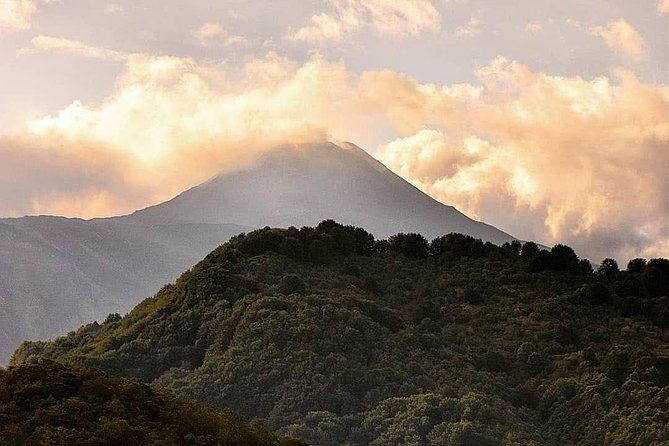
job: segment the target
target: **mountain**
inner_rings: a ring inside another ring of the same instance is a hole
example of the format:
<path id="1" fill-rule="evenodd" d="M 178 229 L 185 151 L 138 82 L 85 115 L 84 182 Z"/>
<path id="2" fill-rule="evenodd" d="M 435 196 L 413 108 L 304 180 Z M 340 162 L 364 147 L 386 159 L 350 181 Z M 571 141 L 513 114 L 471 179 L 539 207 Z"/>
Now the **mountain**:
<path id="1" fill-rule="evenodd" d="M 514 242 L 501 247 L 456 233 L 428 241 L 419 235 L 404 233 L 379 242 L 366 230 L 325 220 L 315 228 L 263 229 L 232 238 L 181 277 L 135 307 L 127 316 L 110 318 L 102 324 L 91 324 L 55 341 L 24 343 L 11 359 L 15 365 L 39 356 L 99 368 L 113 374 L 135 377 L 188 398 L 264 421 L 270 429 L 320 445 L 601 445 L 660 445 L 669 442 L 669 260 L 636 261 L 631 271 L 619 271 L 612 265 L 595 273 L 568 246 L 558 245 L 549 251 L 540 250 L 536 244 Z"/>
<path id="2" fill-rule="evenodd" d="M 166 202 L 126 216 L 88 221 L 55 217 L 29 217 L 14 219 L 0 219 L 0 262 L 0 365 L 23 339 L 46 339 L 66 332 L 92 320 L 102 320 L 110 313 L 124 313 L 162 285 L 188 268 L 235 233 L 264 226 L 298 226 L 315 224 L 326 217 L 367 227 L 377 236 L 384 237 L 397 232 L 419 232 L 431 236 L 456 231 L 500 243 L 514 238 L 490 226 L 470 219 L 451 207 L 437 202 L 394 174 L 358 147 L 348 143 L 322 143 L 279 148 L 270 152 L 255 163 L 221 175 Z"/>
<path id="3" fill-rule="evenodd" d="M 157 390 L 136 381 L 104 375 L 100 372 L 76 366 L 65 366 L 51 361 L 35 360 L 19 366 L 0 371 L 0 444 L 8 446 L 31 445 L 121 445 L 128 446 L 149 445 L 180 446 L 184 445 L 241 446 L 307 446 L 302 442 L 272 434 L 258 424 L 250 424 L 234 413 L 217 411 L 197 403 L 178 400 L 170 392 Z"/>
<path id="4" fill-rule="evenodd" d="M 496 243 L 511 241 L 513 237 L 489 225 L 472 220 L 452 207 L 441 204 L 395 174 L 360 148 L 350 143 L 329 143 L 284 146 L 270 152 L 251 165 L 218 176 L 181 194 L 172 200 L 137 212 L 126 218 L 130 221 L 147 224 L 182 223 L 231 223 L 258 228 L 263 226 L 280 227 L 314 225 L 325 219 L 334 218 L 343 223 L 364 227 L 378 237 L 384 238 L 399 232 L 418 232 L 429 238 L 452 232 L 462 233 Z"/>
<path id="5" fill-rule="evenodd" d="M 4 364 L 18 344 L 25 339 L 46 339 L 69 331 L 86 322 L 104 319 L 108 313 L 126 313 L 142 298 L 150 295 L 160 286 L 195 263 L 214 247 L 245 228 L 233 225 L 187 224 L 161 225 L 124 224 L 120 221 L 106 220 L 88 221 L 58 217 L 26 217 L 0 220 L 0 306 L 0 364 Z"/>

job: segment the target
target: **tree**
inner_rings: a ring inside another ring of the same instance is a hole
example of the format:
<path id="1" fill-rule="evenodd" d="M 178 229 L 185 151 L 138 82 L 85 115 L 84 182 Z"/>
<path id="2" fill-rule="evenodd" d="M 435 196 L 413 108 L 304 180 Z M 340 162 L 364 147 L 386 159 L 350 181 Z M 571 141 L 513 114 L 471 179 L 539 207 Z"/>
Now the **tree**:
<path id="1" fill-rule="evenodd" d="M 516 256 L 520 255 L 520 254 L 522 247 L 521 243 L 517 240 L 513 240 L 511 243 L 507 242 L 502 245 L 502 248 L 506 251 L 507 251 L 513 255 Z"/>
<path id="2" fill-rule="evenodd" d="M 566 245 L 561 244 L 557 244 L 550 250 L 551 258 L 551 267 L 550 269 L 558 271 L 577 271 L 579 259 L 572 248 Z"/>
<path id="3" fill-rule="evenodd" d="M 421 258 L 427 257 L 429 253 L 429 247 L 428 242 L 422 235 L 415 233 L 399 233 L 388 238 L 390 250 L 400 253 L 408 257 Z"/>
<path id="4" fill-rule="evenodd" d="M 591 262 L 586 259 L 581 259 L 578 264 L 578 269 L 579 273 L 586 275 L 589 275 L 593 273 L 593 268 Z"/>
<path id="5" fill-rule="evenodd" d="M 535 243 L 530 241 L 523 244 L 520 254 L 522 258 L 529 259 L 534 258 L 539 252 L 540 251 L 538 245 Z"/>
<path id="6" fill-rule="evenodd" d="M 302 244 L 299 239 L 294 237 L 288 236 L 284 238 L 279 246 L 279 252 L 284 255 L 285 255 L 294 259 L 301 259 L 303 252 Z"/>
<path id="7" fill-rule="evenodd" d="M 665 295 L 669 295 L 669 259 L 657 258 L 649 261 L 647 267 L 647 271 L 649 272 L 648 283 L 649 290 L 656 296 Z"/>
<path id="8" fill-rule="evenodd" d="M 299 294 L 304 292 L 306 288 L 304 281 L 298 276 L 293 274 L 290 274 L 283 277 L 280 282 L 278 289 L 280 293 L 287 295 L 292 294 Z"/>
<path id="9" fill-rule="evenodd" d="M 612 275 L 617 273 L 620 271 L 617 263 L 614 259 L 610 258 L 605 258 L 600 265 L 597 270 L 597 274 L 602 275 Z"/>
<path id="10" fill-rule="evenodd" d="M 627 271 L 633 273 L 643 273 L 647 265 L 647 263 L 646 259 L 642 258 L 637 258 L 629 261 L 627 265 Z"/>
<path id="11" fill-rule="evenodd" d="M 451 233 L 444 236 L 438 237 L 433 240 L 430 245 L 430 251 L 432 254 L 437 256 L 446 253 L 451 253 L 457 257 L 473 256 L 474 257 L 482 257 L 485 253 L 485 249 L 482 241 L 471 236 L 457 233 Z"/>

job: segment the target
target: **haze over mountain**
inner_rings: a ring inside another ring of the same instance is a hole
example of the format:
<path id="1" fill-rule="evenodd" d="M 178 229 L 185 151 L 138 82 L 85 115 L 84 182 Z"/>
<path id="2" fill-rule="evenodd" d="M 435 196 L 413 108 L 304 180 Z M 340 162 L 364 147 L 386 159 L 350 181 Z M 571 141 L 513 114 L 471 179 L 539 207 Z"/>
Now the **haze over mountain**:
<path id="1" fill-rule="evenodd" d="M 470 219 L 452 207 L 441 204 L 417 189 L 353 144 L 321 143 L 276 149 L 247 167 L 223 173 L 167 202 L 126 216 L 104 219 L 85 220 L 43 216 L 0 220 L 0 245 L 3 255 L 0 259 L 0 363 L 4 363 L 23 339 L 46 339 L 64 333 L 86 322 L 104 319 L 108 313 L 124 313 L 234 234 L 256 227 L 312 225 L 326 218 L 366 227 L 379 239 L 398 232 L 420 232 L 429 238 L 455 231 L 498 243 L 513 240 L 511 236 L 491 226 Z"/>

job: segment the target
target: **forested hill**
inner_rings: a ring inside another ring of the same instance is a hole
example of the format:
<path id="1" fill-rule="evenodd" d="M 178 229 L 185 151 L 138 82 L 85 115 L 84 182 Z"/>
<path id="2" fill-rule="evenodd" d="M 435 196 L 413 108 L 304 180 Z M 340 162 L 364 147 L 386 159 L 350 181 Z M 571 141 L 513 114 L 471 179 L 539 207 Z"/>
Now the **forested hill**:
<path id="1" fill-rule="evenodd" d="M 234 413 L 214 410 L 196 402 L 179 400 L 167 391 L 154 389 L 137 381 L 107 376 L 100 372 L 77 366 L 65 366 L 49 360 L 32 360 L 25 364 L 0 371 L 0 445 L 52 445 L 56 446 L 99 445 L 216 446 L 306 446 L 303 442 L 272 434 L 259 424 L 250 424 Z"/>
<path id="2" fill-rule="evenodd" d="M 236 237 L 124 317 L 112 314 L 101 324 L 90 324 L 52 342 L 23 343 L 11 361 L 18 365 L 34 355 L 93 366 L 112 373 L 139 378 L 201 402 L 260 419 L 271 429 L 321 445 L 660 445 L 669 443 L 669 300 L 668 296 L 669 260 L 633 260 L 626 271 L 619 271 L 615 262 L 607 259 L 596 273 L 566 245 L 543 252 L 533 243 L 498 246 L 455 233 L 428 242 L 418 234 L 401 234 L 379 242 L 364 230 L 325 221 L 316 228 L 264 229 Z"/>

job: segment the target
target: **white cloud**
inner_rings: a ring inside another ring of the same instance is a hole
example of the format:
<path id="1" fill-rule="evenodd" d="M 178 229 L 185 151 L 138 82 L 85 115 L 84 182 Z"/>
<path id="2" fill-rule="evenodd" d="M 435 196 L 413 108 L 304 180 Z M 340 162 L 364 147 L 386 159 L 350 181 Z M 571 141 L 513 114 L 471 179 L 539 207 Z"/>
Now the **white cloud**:
<path id="1" fill-rule="evenodd" d="M 611 49 L 618 51 L 632 58 L 637 59 L 645 55 L 647 48 L 646 44 L 638 31 L 623 19 L 621 19 L 609 23 L 605 26 L 599 26 L 590 28 L 589 32 L 593 35 L 603 38 Z"/>
<path id="2" fill-rule="evenodd" d="M 247 39 L 242 36 L 231 34 L 223 28 L 222 24 L 216 23 L 205 23 L 196 30 L 194 31 L 193 35 L 198 43 L 202 46 L 228 46 L 245 42 Z"/>
<path id="3" fill-rule="evenodd" d="M 441 15 L 431 0 L 414 0 L 398 2 L 393 0 L 330 0 L 331 10 L 312 16 L 310 25 L 294 30 L 289 30 L 287 38 L 295 42 L 319 43 L 329 41 L 339 41 L 348 34 L 355 32 L 368 26 L 380 34 L 397 37 L 417 37 L 426 32 L 439 32 L 441 28 Z"/>

